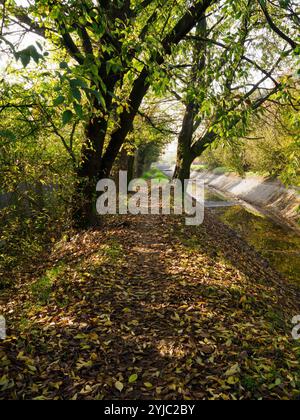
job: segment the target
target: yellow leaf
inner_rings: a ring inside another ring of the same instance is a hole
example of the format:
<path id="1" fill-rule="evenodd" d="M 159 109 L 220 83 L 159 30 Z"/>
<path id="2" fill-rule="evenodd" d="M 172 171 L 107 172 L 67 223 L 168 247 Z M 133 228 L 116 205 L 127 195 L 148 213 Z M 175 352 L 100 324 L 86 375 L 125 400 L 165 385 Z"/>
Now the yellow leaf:
<path id="1" fill-rule="evenodd" d="M 229 377 L 232 376 L 233 376 L 240 372 L 239 364 L 236 364 L 231 367 L 231 368 L 226 371 L 225 375 Z"/>
<path id="2" fill-rule="evenodd" d="M 89 338 L 93 341 L 97 341 L 99 338 L 98 334 L 94 332 L 90 334 L 89 333 Z"/>
<path id="3" fill-rule="evenodd" d="M 124 308 L 123 311 L 125 313 L 130 313 L 131 311 L 131 309 L 129 308 Z"/>
<path id="4" fill-rule="evenodd" d="M 87 338 L 86 334 L 77 334 L 74 338 L 74 339 L 79 340 L 86 339 Z"/>
<path id="5" fill-rule="evenodd" d="M 59 389 L 61 386 L 63 382 L 53 382 L 48 384 L 55 389 L 59 390 Z"/>
<path id="6" fill-rule="evenodd" d="M 227 383 L 231 385 L 234 385 L 238 383 L 239 382 L 239 378 L 232 376 L 231 376 L 227 379 Z"/>
<path id="7" fill-rule="evenodd" d="M 119 392 L 123 392 L 122 391 L 124 388 L 124 386 L 122 382 L 118 381 L 115 383 L 115 387 Z"/>
<path id="8" fill-rule="evenodd" d="M 84 359 L 79 359 L 76 365 L 77 370 L 82 370 L 80 369 L 91 367 L 93 366 L 93 362 L 91 360 L 87 361 L 82 360 Z"/>
<path id="9" fill-rule="evenodd" d="M 0 386 L 6 385 L 9 381 L 6 375 L 4 375 L 0 380 Z"/>
<path id="10" fill-rule="evenodd" d="M 137 378 L 138 380 L 138 375 L 136 374 L 134 374 L 130 376 L 129 379 L 129 383 L 133 383 L 136 382 Z"/>

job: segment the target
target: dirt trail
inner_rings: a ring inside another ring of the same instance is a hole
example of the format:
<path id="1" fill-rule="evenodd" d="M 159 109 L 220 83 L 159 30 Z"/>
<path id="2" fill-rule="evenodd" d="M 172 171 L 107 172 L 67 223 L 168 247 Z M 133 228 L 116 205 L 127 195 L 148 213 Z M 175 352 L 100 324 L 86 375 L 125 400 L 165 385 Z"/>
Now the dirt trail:
<path id="1" fill-rule="evenodd" d="M 56 245 L 48 259 L 47 265 L 34 276 L 25 277 L 17 292 L 4 307 L 9 329 L 9 337 L 2 345 L 0 352 L 0 398 L 75 399 L 131 399 L 189 399 L 294 398 L 299 390 L 299 347 L 291 338 L 291 320 L 298 312 L 296 292 L 286 287 L 284 280 L 265 263 L 255 252 L 230 230 L 208 213 L 203 226 L 188 229 L 181 218 L 149 216 L 124 217 L 123 223 L 112 220 L 103 231 L 90 231 L 75 235 L 70 241 L 63 241 Z"/>

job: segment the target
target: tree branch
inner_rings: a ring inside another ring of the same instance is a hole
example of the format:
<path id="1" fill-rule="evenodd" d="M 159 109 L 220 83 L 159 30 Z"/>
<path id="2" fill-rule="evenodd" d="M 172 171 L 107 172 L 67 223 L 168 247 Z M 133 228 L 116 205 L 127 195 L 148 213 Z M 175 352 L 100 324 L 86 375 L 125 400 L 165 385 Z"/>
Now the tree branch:
<path id="1" fill-rule="evenodd" d="M 199 21 L 206 18 L 205 13 L 208 8 L 217 2 L 217 0 L 203 0 L 196 5 L 190 8 L 184 16 L 180 20 L 172 31 L 167 35 L 162 43 L 163 47 L 165 53 L 169 55 L 171 54 L 171 47 L 178 44 L 192 29 L 195 25 Z"/>
<path id="2" fill-rule="evenodd" d="M 124 141 L 127 135 L 133 128 L 133 121 L 146 94 L 150 86 L 148 79 L 151 71 L 145 66 L 135 81 L 129 98 L 129 110 L 125 109 L 120 116 L 120 127 L 112 134 L 110 142 L 103 156 L 100 177 L 107 177 L 111 170 L 114 161 L 117 156 Z M 206 10 L 218 0 L 203 0 L 202 2 L 190 8 L 178 22 L 170 33 L 165 38 L 162 42 L 163 52 L 167 55 L 171 54 L 172 45 L 177 45 L 193 28 L 197 22 L 204 18 Z M 159 65 L 163 64 L 165 60 L 164 55 L 158 54 L 152 58 Z"/>
<path id="3" fill-rule="evenodd" d="M 72 57 L 74 59 L 81 65 L 83 65 L 85 60 L 79 49 L 76 45 L 71 36 L 64 25 L 60 26 L 63 30 L 62 40 L 66 48 Z"/>
<path id="4" fill-rule="evenodd" d="M 241 55 L 241 59 L 256 67 L 259 71 L 266 75 L 276 84 L 277 84 L 277 82 L 270 74 L 270 72 L 269 72 L 263 68 L 257 63 L 250 58 L 244 55 Z M 215 45 L 226 50 L 226 51 L 230 51 L 230 47 L 229 47 L 222 43 L 209 38 L 202 38 L 195 36 L 188 36 L 187 39 L 193 39 L 205 41 L 210 42 Z"/>
<path id="5" fill-rule="evenodd" d="M 147 121 L 150 125 L 150 126 L 156 130 L 161 133 L 166 134 L 178 135 L 178 133 L 172 130 L 163 128 L 157 126 L 150 116 L 149 116 L 145 113 L 141 111 L 138 111 L 138 114 Z"/>
<path id="6" fill-rule="evenodd" d="M 281 29 L 276 26 L 269 13 L 267 7 L 265 0 L 258 0 L 260 6 L 271 29 L 278 35 L 288 43 L 289 43 L 293 50 L 300 46 L 300 44 L 298 44 L 287 35 L 281 31 Z"/>
<path id="7" fill-rule="evenodd" d="M 194 159 L 202 154 L 208 147 L 210 145 L 218 138 L 218 134 L 214 130 L 214 126 L 218 125 L 218 120 L 210 126 L 210 131 L 207 131 L 204 136 L 202 136 L 199 140 L 195 142 L 191 149 L 191 153 Z M 278 84 L 273 90 L 267 93 L 264 97 L 260 98 L 254 102 L 249 106 L 248 111 L 250 108 L 253 112 L 258 109 L 273 95 L 278 92 L 282 85 Z M 236 126 L 241 122 L 241 118 L 236 121 L 232 122 L 231 127 L 230 125 L 229 130 L 234 128 Z"/>
<path id="8" fill-rule="evenodd" d="M 93 52 L 94 53 L 92 44 L 91 39 L 85 27 L 79 26 L 78 28 L 79 34 L 82 40 L 83 49 L 84 49 L 86 55 L 90 55 L 93 56 Z"/>
<path id="9" fill-rule="evenodd" d="M 46 37 L 46 28 L 40 25 L 29 17 L 28 14 L 28 10 L 22 7 L 17 7 L 14 14 L 15 18 L 21 23 L 27 25 L 25 26 L 29 27 L 32 32 L 44 38 Z M 2 3 L 6 0 L 0 0 L 0 4 L 4 4 Z"/>

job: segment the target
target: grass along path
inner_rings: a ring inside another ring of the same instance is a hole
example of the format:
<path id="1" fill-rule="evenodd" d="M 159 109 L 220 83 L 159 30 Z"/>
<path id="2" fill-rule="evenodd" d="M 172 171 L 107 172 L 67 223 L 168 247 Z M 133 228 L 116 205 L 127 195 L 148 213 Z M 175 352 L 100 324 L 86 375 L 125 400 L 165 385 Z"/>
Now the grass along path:
<path id="1" fill-rule="evenodd" d="M 22 273 L 16 289 L 9 292 L 1 310 L 7 320 L 9 337 L 0 346 L 0 399 L 202 399 L 297 398 L 300 390 L 300 345 L 291 339 L 292 317 L 300 313 L 296 292 L 245 243 L 211 214 L 207 213 L 205 223 L 198 228 L 186 227 L 180 217 L 124 217 L 122 226 L 119 218 L 101 231 L 86 231 L 56 244 L 51 254 L 29 273 Z"/>

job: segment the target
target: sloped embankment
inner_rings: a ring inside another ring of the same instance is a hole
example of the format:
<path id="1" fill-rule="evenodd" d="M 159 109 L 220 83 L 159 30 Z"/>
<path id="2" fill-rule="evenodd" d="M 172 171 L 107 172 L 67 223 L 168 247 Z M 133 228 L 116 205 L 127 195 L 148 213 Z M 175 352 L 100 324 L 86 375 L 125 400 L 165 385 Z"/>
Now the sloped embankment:
<path id="1" fill-rule="evenodd" d="M 249 203 L 260 207 L 275 215 L 287 220 L 292 223 L 296 224 L 300 219 L 299 211 L 300 203 L 300 192 L 293 188 L 287 189 L 279 180 L 271 181 L 259 176 L 249 176 L 242 178 L 235 174 L 230 173 L 224 174 L 219 174 L 208 171 L 204 171 L 199 173 L 194 173 L 194 177 L 205 181 L 206 184 L 219 190 L 228 193 Z"/>

